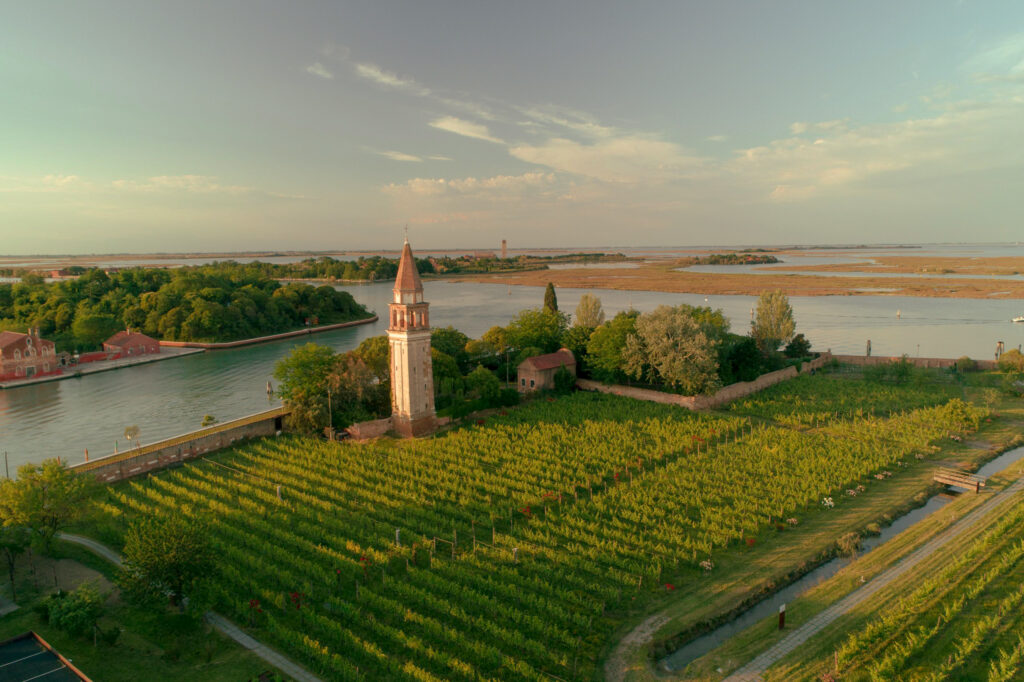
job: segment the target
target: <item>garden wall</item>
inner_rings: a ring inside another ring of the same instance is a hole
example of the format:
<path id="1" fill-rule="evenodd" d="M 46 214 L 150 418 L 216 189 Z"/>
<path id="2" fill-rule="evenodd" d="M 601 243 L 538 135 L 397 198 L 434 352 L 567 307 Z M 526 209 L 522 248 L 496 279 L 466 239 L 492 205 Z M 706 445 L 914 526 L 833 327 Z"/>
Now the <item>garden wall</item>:
<path id="1" fill-rule="evenodd" d="M 819 369 L 829 362 L 833 357 L 829 351 L 808 362 L 803 364 L 799 371 L 794 367 L 789 367 L 762 375 L 750 382 L 740 382 L 724 387 L 714 394 L 709 395 L 684 396 L 647 389 L 618 385 L 606 385 L 599 382 L 585 379 L 577 379 L 576 386 L 583 390 L 590 390 L 665 404 L 674 404 L 692 410 L 710 409 L 718 407 L 804 373 Z"/>
<path id="2" fill-rule="evenodd" d="M 250 345 L 286 339 L 316 333 L 340 329 L 358 325 L 374 323 L 378 320 L 378 316 L 374 315 L 368 318 L 347 322 L 310 327 L 288 332 L 227 342 L 206 343 L 198 342 L 168 341 L 159 340 L 160 347 L 189 348 L 200 348 L 208 350 L 230 349 Z"/>
<path id="3" fill-rule="evenodd" d="M 291 411 L 287 408 L 280 407 L 192 432 L 127 451 L 71 465 L 71 469 L 80 473 L 91 473 L 102 482 L 110 483 L 173 466 L 228 446 L 242 439 L 272 435 L 282 430 L 284 417 Z"/>
<path id="4" fill-rule="evenodd" d="M 841 363 L 862 366 L 868 366 L 882 364 L 887 364 L 898 361 L 902 357 L 843 355 L 834 355 L 835 359 Z M 957 359 L 953 358 L 916 358 L 906 357 L 905 359 L 915 366 L 923 368 L 948 368 L 956 365 Z M 985 360 L 974 360 L 978 370 L 990 370 L 998 367 L 994 361 Z"/>

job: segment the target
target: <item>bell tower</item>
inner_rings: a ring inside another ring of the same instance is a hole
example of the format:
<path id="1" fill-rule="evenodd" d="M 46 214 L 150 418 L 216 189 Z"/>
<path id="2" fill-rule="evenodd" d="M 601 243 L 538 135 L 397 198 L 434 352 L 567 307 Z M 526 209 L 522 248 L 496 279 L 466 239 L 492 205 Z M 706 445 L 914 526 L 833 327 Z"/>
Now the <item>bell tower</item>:
<path id="1" fill-rule="evenodd" d="M 423 300 L 423 288 L 408 241 L 405 240 L 393 292 L 393 302 L 389 304 L 389 327 L 387 332 L 390 350 L 392 412 L 392 426 L 401 436 L 410 437 L 428 434 L 436 428 L 428 303 Z"/>

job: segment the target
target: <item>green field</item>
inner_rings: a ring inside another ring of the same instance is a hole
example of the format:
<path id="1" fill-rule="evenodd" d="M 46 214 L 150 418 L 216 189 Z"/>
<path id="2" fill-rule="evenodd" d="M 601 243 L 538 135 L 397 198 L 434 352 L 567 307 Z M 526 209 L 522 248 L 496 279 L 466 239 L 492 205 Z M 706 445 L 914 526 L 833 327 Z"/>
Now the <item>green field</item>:
<path id="1" fill-rule="evenodd" d="M 429 440 L 340 445 L 293 437 L 257 441 L 175 470 L 111 488 L 102 506 L 104 519 L 90 532 L 113 546 L 120 546 L 127 518 L 160 511 L 209 518 L 224 562 L 216 583 L 217 609 L 239 624 L 252 623 L 253 633 L 329 679 L 591 679 L 599 674 L 608 641 L 631 615 L 679 595 L 700 593 L 741 552 L 757 556 L 761 547 L 819 519 L 840 518 L 843 509 L 871 505 L 872 492 L 933 451 L 930 442 L 976 428 L 982 413 L 960 401 L 888 414 L 889 401 L 875 406 L 859 381 L 818 376 L 788 383 L 796 392 L 853 393 L 870 416 L 834 419 L 819 428 L 799 430 L 741 417 L 693 414 L 676 408 L 591 393 L 536 403 Z M 775 389 L 776 400 L 786 401 L 785 389 Z M 258 599 L 260 614 L 249 608 Z"/>

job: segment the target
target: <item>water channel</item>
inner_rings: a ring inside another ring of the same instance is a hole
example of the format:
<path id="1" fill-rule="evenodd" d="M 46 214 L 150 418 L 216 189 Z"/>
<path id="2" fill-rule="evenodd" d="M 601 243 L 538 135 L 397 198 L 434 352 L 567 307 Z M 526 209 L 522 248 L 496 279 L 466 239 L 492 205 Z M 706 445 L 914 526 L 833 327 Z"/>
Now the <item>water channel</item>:
<path id="1" fill-rule="evenodd" d="M 260 411 L 276 404 L 265 392 L 275 364 L 294 347 L 312 340 L 340 351 L 352 349 L 367 337 L 384 333 L 386 321 L 309 337 L 190 356 L 66 380 L 0 391 L 0 451 L 7 451 L 12 473 L 19 464 L 58 456 L 72 462 L 80 461 L 87 447 L 92 457 L 111 453 L 117 441 L 124 448 L 123 433 L 128 425 L 139 425 L 142 442 L 150 442 L 195 430 L 207 413 L 223 421 Z M 997 341 L 1004 341 L 1008 349 L 1024 343 L 1024 326 L 1008 320 L 1024 312 L 1021 301 L 923 298 L 884 296 L 792 297 L 798 332 L 805 333 L 816 349 L 862 354 L 869 338 L 875 355 L 991 358 Z M 464 282 L 426 281 L 425 288 L 433 326 L 452 325 L 475 338 L 494 325 L 505 324 L 521 309 L 541 305 L 542 288 Z M 718 296 L 603 290 L 596 291 L 608 315 L 631 307 L 646 312 L 662 304 L 684 303 L 722 308 L 739 334 L 747 331 L 754 296 Z M 369 308 L 385 316 L 391 283 L 341 286 Z M 558 289 L 560 309 L 573 311 L 585 289 Z"/>
<path id="2" fill-rule="evenodd" d="M 734 619 L 710 632 L 691 641 L 659 662 L 659 666 L 668 671 L 682 670 L 691 662 L 712 651 L 729 639 L 758 622 L 778 612 L 781 605 L 788 603 L 834 575 L 842 568 L 852 562 L 851 558 L 843 557 L 830 560 L 793 583 L 753 606 Z M 929 516 L 956 498 L 948 493 L 941 493 L 930 498 L 926 504 L 911 511 L 896 519 L 877 536 L 867 537 L 862 540 L 860 555 L 867 553 Z M 1024 447 L 1018 447 L 1000 455 L 979 469 L 977 475 L 987 478 L 1001 471 L 1024 457 Z"/>

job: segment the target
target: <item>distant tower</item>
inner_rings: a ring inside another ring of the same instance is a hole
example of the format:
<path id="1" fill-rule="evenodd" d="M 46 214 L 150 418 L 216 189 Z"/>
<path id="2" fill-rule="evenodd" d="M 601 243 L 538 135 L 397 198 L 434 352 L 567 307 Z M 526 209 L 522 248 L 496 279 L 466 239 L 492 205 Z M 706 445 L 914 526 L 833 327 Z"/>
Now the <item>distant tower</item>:
<path id="1" fill-rule="evenodd" d="M 507 243 L 505 239 L 504 238 L 501 242 L 501 258 L 506 260 L 507 256 Z"/>
<path id="2" fill-rule="evenodd" d="M 428 313 L 428 304 L 423 299 L 423 288 L 408 241 L 405 240 L 393 293 L 393 303 L 389 304 L 390 325 L 387 332 L 390 348 L 391 389 L 393 410 L 392 421 L 394 430 L 406 437 L 418 436 L 430 433 L 436 427 L 431 351 L 431 336 Z"/>

